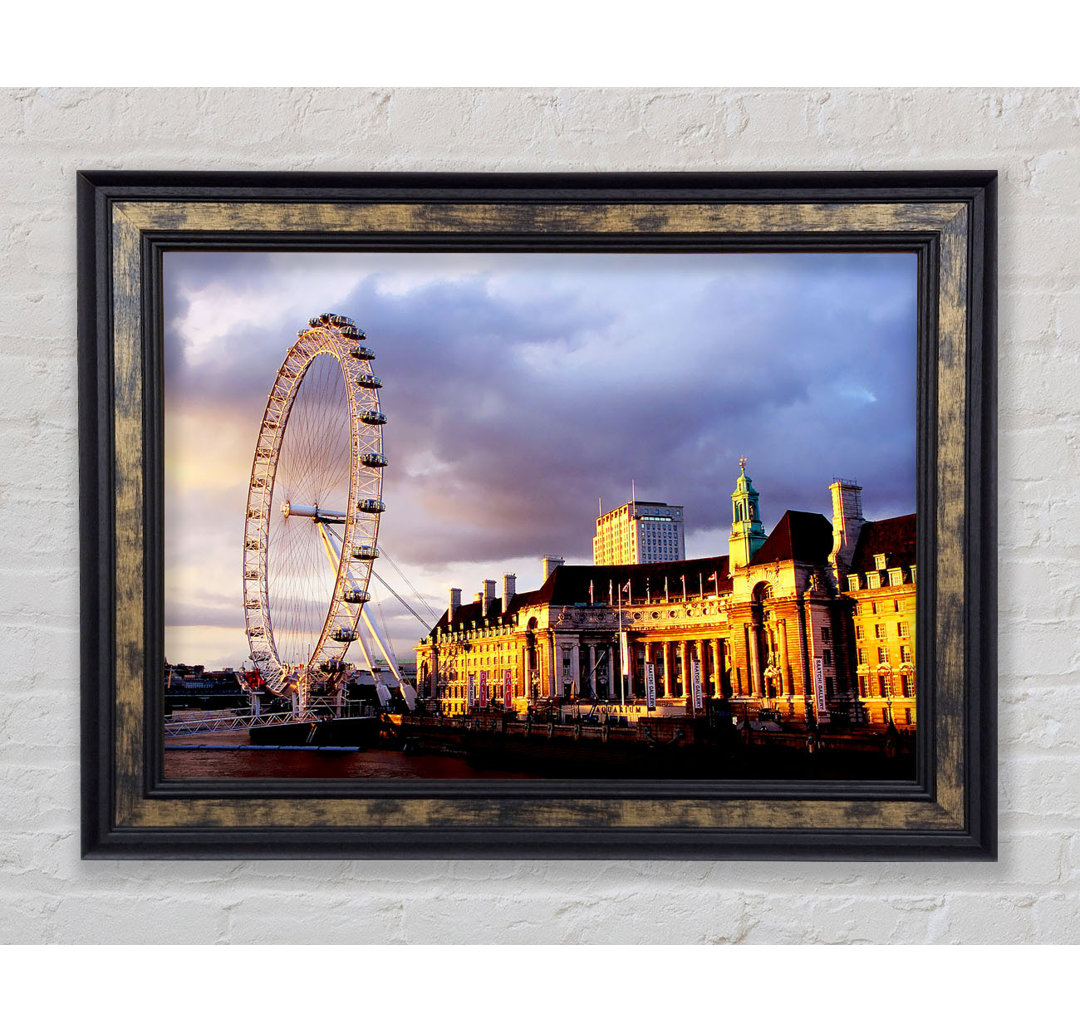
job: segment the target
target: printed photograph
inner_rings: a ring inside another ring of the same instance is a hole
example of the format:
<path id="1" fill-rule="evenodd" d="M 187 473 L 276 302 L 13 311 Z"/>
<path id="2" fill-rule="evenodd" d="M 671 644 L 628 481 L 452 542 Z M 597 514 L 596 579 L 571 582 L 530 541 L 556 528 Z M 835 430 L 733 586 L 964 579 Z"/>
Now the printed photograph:
<path id="1" fill-rule="evenodd" d="M 164 257 L 165 643 L 163 752 L 165 778 L 912 780 L 918 724 L 916 666 L 916 373 L 917 257 L 911 253 L 171 252 Z"/>

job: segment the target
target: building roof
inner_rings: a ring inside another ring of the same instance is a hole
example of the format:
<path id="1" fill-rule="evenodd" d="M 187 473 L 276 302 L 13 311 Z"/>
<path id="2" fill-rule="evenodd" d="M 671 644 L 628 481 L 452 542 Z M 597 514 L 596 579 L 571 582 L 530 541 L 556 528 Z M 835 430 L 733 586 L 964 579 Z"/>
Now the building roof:
<path id="1" fill-rule="evenodd" d="M 916 514 L 908 515 L 866 523 L 861 528 L 850 567 L 853 572 L 869 571 L 875 569 L 874 555 L 885 554 L 887 567 L 904 567 L 916 564 Z"/>
<path id="2" fill-rule="evenodd" d="M 827 563 L 833 544 L 833 532 L 831 524 L 822 514 L 788 510 L 752 558 L 751 565 L 788 560 L 794 560 L 816 564 Z"/>
<path id="3" fill-rule="evenodd" d="M 681 596 L 685 576 L 687 596 L 693 596 L 703 588 L 707 595 L 729 592 L 732 588 L 727 555 L 690 560 L 636 564 L 594 565 L 561 565 L 555 568 L 542 586 L 534 591 L 515 594 L 511 599 L 508 614 L 535 605 L 569 605 L 590 603 L 590 582 L 592 583 L 592 602 L 604 604 L 617 595 L 619 586 L 624 586 L 624 605 L 630 605 L 625 594 L 625 584 L 631 584 L 630 596 L 639 606 L 650 594 L 653 602 L 661 601 L 666 577 L 669 594 Z M 464 603 L 455 610 L 454 625 L 503 616 L 502 599 L 495 599 L 484 614 L 482 602 Z M 435 627 L 449 627 L 445 610 Z"/>

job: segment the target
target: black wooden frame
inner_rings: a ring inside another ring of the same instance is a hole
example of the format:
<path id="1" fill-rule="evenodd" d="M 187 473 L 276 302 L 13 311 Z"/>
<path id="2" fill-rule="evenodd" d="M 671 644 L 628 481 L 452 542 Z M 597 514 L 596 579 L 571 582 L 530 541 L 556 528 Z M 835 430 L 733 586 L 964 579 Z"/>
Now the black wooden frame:
<path id="1" fill-rule="evenodd" d="M 78 178 L 83 856 L 226 857 L 463 856 L 542 857 L 994 858 L 996 854 L 996 173 L 987 172 L 896 173 L 495 175 L 82 172 Z M 164 249 L 588 250 L 905 250 L 919 253 L 918 673 L 920 720 L 917 777 L 912 783 L 846 782 L 386 782 L 268 780 L 165 782 L 161 771 L 162 569 L 162 414 L 160 268 Z M 415 225 L 379 227 L 377 213 L 403 205 Z M 223 226 L 198 223 L 211 210 L 228 212 Z M 962 585 L 961 598 L 942 595 L 949 580 Z M 298 800 L 312 820 L 296 818 Z M 746 210 L 729 226 L 727 213 Z"/>

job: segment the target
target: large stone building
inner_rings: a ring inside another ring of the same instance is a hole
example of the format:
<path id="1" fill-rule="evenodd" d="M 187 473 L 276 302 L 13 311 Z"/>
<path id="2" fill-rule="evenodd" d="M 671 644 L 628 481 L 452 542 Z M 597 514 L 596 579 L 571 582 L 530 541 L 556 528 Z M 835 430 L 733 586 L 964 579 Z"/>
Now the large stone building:
<path id="1" fill-rule="evenodd" d="M 683 508 L 666 503 L 631 500 L 620 507 L 600 515 L 596 522 L 596 533 L 593 540 L 593 563 L 599 565 L 653 563 L 685 559 Z"/>
<path id="2" fill-rule="evenodd" d="M 915 597 L 916 593 L 915 536 L 915 517 L 910 515 L 863 525 L 847 576 L 847 595 L 854 600 L 854 631 L 856 651 L 856 681 L 859 706 L 873 724 L 893 722 L 900 728 L 916 725 L 915 658 Z"/>
<path id="3" fill-rule="evenodd" d="M 840 479 L 832 484 L 833 523 L 818 513 L 787 511 L 767 536 L 761 523 L 757 492 L 743 468 L 732 494 L 732 526 L 728 555 L 689 560 L 574 566 L 547 557 L 540 588 L 518 594 L 514 575 L 504 575 L 500 597 L 491 579 L 470 603 L 462 603 L 460 589 L 451 589 L 448 609 L 417 647 L 418 690 L 447 713 L 462 713 L 481 700 L 523 711 L 534 705 L 574 701 L 627 717 L 695 715 L 693 676 L 698 669 L 703 706 L 709 698 L 728 698 L 737 715 L 769 709 L 792 721 L 842 716 L 861 722 L 915 726 L 914 641 L 915 516 L 870 523 L 862 518 L 860 486 Z M 655 685 L 655 710 L 647 709 L 646 680 L 651 672 Z"/>

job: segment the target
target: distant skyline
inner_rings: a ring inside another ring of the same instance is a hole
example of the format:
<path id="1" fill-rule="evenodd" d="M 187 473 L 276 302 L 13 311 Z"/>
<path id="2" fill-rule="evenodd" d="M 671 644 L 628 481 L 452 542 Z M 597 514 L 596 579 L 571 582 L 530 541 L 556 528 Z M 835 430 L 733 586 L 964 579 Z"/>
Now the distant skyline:
<path id="1" fill-rule="evenodd" d="M 238 666 L 247 659 L 240 578 L 245 498 L 258 425 L 277 366 L 309 317 L 325 310 L 349 315 L 367 332 L 381 380 L 387 456 L 380 546 L 439 614 L 452 584 L 469 600 L 484 580 L 515 571 L 520 592 L 539 586 L 541 555 L 562 555 L 570 563 L 590 563 L 598 497 L 609 511 L 636 495 L 684 506 L 687 557 L 725 554 L 739 456 L 746 454 L 768 531 L 788 508 L 830 514 L 828 483 L 838 475 L 858 479 L 869 520 L 915 511 L 915 255 L 786 255 L 324 254 L 176 252 L 165 255 L 166 655 L 170 661 Z M 426 630 L 377 584 L 372 585 L 400 660 L 412 660 L 412 646 Z M 408 600 L 412 597 L 393 568 L 380 562 L 376 567 Z"/>

